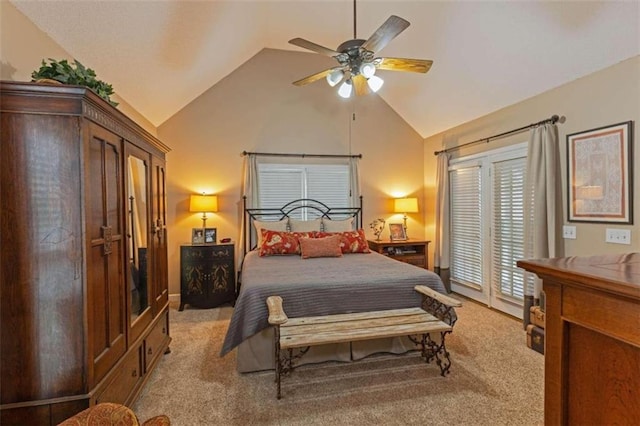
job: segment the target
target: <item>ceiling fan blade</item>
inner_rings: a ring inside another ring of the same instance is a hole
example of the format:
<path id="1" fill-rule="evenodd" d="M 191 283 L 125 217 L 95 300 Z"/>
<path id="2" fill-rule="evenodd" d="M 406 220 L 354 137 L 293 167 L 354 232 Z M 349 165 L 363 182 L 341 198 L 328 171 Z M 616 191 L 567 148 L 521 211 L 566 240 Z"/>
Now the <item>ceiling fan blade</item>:
<path id="1" fill-rule="evenodd" d="M 289 43 L 327 56 L 336 56 L 340 54 L 340 53 L 336 51 L 317 44 L 301 38 L 295 38 L 289 41 Z"/>
<path id="2" fill-rule="evenodd" d="M 408 27 L 410 23 L 404 19 L 394 15 L 392 15 L 376 30 L 369 39 L 365 41 L 361 47 L 372 52 L 377 52 L 383 48 L 393 39 Z"/>
<path id="3" fill-rule="evenodd" d="M 434 61 L 428 60 L 401 58 L 381 58 L 382 60 L 376 68 L 383 70 L 402 71 L 424 73 L 428 72 Z"/>
<path id="4" fill-rule="evenodd" d="M 324 78 L 331 73 L 336 70 L 344 69 L 341 67 L 333 67 L 314 74 L 308 76 L 304 78 L 293 82 L 294 85 L 299 86 L 303 86 L 321 79 Z"/>
<path id="5" fill-rule="evenodd" d="M 370 89 L 368 86 L 366 78 L 362 75 L 357 75 L 351 78 L 354 86 L 356 96 L 366 95 L 370 93 Z"/>

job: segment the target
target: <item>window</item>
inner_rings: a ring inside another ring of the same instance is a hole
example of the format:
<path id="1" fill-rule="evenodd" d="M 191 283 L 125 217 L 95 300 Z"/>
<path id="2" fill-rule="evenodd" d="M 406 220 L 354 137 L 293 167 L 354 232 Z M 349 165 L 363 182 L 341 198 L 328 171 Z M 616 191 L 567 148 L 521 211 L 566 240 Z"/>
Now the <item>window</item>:
<path id="1" fill-rule="evenodd" d="M 524 225 L 524 193 L 526 157 L 520 157 L 496 162 L 493 165 L 493 209 L 492 216 L 493 220 L 492 229 L 492 285 L 498 296 L 520 303 L 524 300 L 525 278 L 525 272 L 516 266 L 516 260 L 525 258 Z"/>
<path id="2" fill-rule="evenodd" d="M 516 261 L 525 257 L 524 224 L 524 185 L 526 161 L 526 143 L 452 161 L 450 168 L 451 253 L 451 281 L 454 291 L 521 318 L 525 286 L 532 285 L 531 278 L 516 266 Z"/>
<path id="3" fill-rule="evenodd" d="M 482 217 L 480 213 L 482 209 L 482 183 L 481 168 L 479 164 L 472 163 L 464 165 L 450 172 L 451 204 L 451 240 L 450 244 L 451 256 L 450 272 L 451 280 L 461 284 L 477 288 L 482 286 L 483 266 L 482 262 L 483 246 Z"/>
<path id="4" fill-rule="evenodd" d="M 258 165 L 259 195 L 260 208 L 278 208 L 296 199 L 308 198 L 319 201 L 331 207 L 350 207 L 350 177 L 348 164 L 315 164 L 311 165 L 262 163 Z M 292 213 L 292 217 L 302 220 L 313 219 L 313 210 L 308 212 L 303 208 Z"/>

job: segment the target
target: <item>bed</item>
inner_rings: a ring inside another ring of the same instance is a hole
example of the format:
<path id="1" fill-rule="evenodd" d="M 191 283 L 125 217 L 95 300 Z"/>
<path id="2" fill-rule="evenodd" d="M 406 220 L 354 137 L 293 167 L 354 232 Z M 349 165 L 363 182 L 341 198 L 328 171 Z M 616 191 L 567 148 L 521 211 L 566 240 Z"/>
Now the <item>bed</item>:
<path id="1" fill-rule="evenodd" d="M 361 222 L 361 208 L 334 209 L 312 200 L 297 200 L 279 209 L 245 209 L 246 230 L 250 230 L 245 238 L 245 255 L 241 270 L 241 287 L 221 351 L 221 357 L 237 347 L 237 369 L 241 372 L 274 369 L 273 348 L 273 332 L 268 323 L 267 297 L 276 294 L 283 298 L 283 305 L 290 317 L 324 315 L 416 307 L 420 306 L 421 298 L 414 290 L 415 285 L 425 285 L 444 294 L 445 289 L 439 276 L 427 270 L 403 263 L 368 250 L 365 239 L 356 249 L 357 253 L 351 253 L 353 247 L 343 248 L 343 255 L 336 257 L 315 257 L 306 259 L 299 255 L 260 255 L 265 243 L 256 238 L 255 228 L 261 228 L 260 233 L 266 235 L 265 227 L 278 228 L 272 233 L 291 234 L 298 231 L 320 236 L 359 233 L 361 241 L 364 237 Z M 356 360 L 378 352 L 404 353 L 416 347 L 407 337 L 372 341 L 345 343 L 312 347 L 302 360 L 307 363 Z M 309 220 L 296 219 L 304 210 L 314 213 L 303 216 Z M 320 231 L 308 231 L 318 225 Z"/>

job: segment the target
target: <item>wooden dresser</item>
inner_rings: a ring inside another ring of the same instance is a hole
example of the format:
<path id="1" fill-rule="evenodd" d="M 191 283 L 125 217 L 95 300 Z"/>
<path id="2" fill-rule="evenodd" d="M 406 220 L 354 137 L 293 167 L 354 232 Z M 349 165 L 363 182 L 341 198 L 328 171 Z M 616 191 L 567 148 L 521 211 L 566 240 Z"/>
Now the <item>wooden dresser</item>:
<path id="1" fill-rule="evenodd" d="M 58 86 L 2 81 L 0 85 L 1 131 L 0 150 L 0 196 L 2 204 L 0 282 L 0 339 L 0 422 L 3 426 L 31 424 L 43 425 L 56 424 L 85 408 L 100 402 L 132 403 L 169 345 L 169 328 L 165 180 L 165 156 L 167 147 L 89 89 L 76 86 Z"/>
<path id="2" fill-rule="evenodd" d="M 622 255 L 611 255 L 518 261 L 518 266 L 541 277 L 546 297 L 545 356 L 545 425 L 640 425 L 640 252 Z"/>

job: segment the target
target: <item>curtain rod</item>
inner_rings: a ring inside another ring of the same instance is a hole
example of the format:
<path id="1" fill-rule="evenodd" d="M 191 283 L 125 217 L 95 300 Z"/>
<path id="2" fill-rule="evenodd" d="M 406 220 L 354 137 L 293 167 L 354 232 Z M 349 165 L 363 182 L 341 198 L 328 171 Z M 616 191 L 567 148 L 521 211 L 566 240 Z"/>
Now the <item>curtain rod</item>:
<path id="1" fill-rule="evenodd" d="M 263 156 L 291 157 L 299 157 L 303 158 L 307 157 L 312 158 L 362 158 L 362 154 L 349 155 L 329 154 L 307 154 L 277 153 L 273 153 L 251 152 L 243 151 L 242 154 L 244 156 L 250 155 Z"/>
<path id="2" fill-rule="evenodd" d="M 536 126 L 549 123 L 554 124 L 559 121 L 560 121 L 560 117 L 557 115 L 553 115 L 552 117 L 543 120 L 536 123 L 532 123 L 526 126 L 515 129 L 488 137 L 469 142 L 461 145 L 438 151 L 434 151 L 434 155 L 439 155 L 440 153 L 453 151 L 470 145 L 482 142 L 489 143 L 493 139 L 499 138 L 513 134 L 518 133 Z"/>

